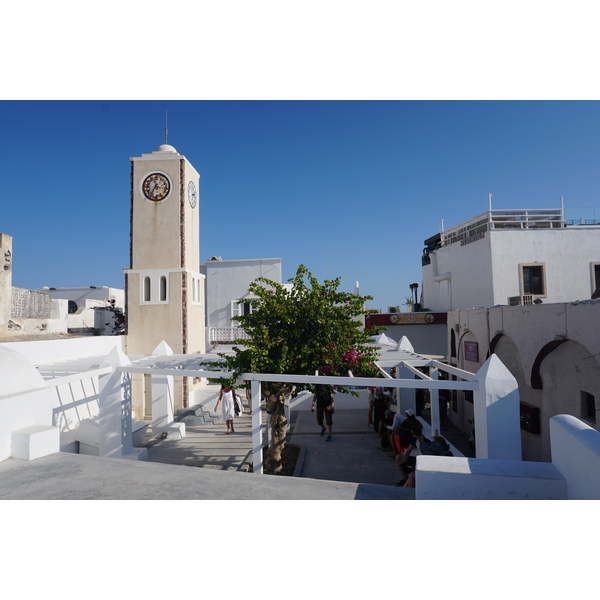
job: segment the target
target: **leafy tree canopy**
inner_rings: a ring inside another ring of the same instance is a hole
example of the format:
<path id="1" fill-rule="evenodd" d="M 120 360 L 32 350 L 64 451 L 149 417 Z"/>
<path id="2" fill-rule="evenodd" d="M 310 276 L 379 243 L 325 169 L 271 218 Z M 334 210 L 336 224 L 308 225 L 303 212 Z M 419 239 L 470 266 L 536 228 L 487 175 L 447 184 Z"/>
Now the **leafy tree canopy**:
<path id="1" fill-rule="evenodd" d="M 249 287 L 252 309 L 250 314 L 234 318 L 251 340 L 236 340 L 245 347 L 234 347 L 235 356 L 220 355 L 225 359 L 228 368 L 235 371 L 231 381 L 235 381 L 241 373 L 262 373 L 314 375 L 317 370 L 320 375 L 347 376 L 350 370 L 354 376 L 376 376 L 379 370 L 372 364 L 378 357 L 378 348 L 369 344 L 369 337 L 380 330 L 372 329 L 367 332 L 362 330 L 363 322 L 360 316 L 376 312 L 364 308 L 364 302 L 373 298 L 338 291 L 341 279 L 325 280 L 321 285 L 305 266 L 300 265 L 294 278 L 289 280 L 292 284 L 291 288 L 264 278 L 256 279 Z M 263 388 L 266 394 L 274 394 L 279 384 L 263 382 Z M 314 391 L 314 386 L 306 384 L 297 384 L 293 393 L 297 395 L 302 390 Z M 337 386 L 337 391 L 346 392 L 350 391 L 342 386 Z"/>

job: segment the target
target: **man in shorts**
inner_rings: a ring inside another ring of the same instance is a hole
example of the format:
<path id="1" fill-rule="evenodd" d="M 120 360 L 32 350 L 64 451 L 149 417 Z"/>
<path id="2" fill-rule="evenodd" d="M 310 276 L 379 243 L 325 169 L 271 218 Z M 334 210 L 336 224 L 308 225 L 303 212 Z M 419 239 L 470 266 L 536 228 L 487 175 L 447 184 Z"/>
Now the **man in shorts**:
<path id="1" fill-rule="evenodd" d="M 326 440 L 328 442 L 332 440 L 332 416 L 334 412 L 334 403 L 333 394 L 330 386 L 319 385 L 317 386 L 312 400 L 311 411 L 314 412 L 316 402 L 317 414 L 317 421 L 321 429 L 320 435 L 323 436 L 326 430 L 324 423 L 324 420 L 327 426 L 328 434 Z"/>

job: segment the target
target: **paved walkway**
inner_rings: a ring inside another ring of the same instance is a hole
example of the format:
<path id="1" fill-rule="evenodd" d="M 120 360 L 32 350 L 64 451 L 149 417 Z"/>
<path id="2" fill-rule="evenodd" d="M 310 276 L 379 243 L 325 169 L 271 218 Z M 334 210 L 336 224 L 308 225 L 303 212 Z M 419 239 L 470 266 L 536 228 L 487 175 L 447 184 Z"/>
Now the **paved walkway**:
<path id="1" fill-rule="evenodd" d="M 246 471 L 251 461 L 251 417 L 247 412 L 234 421 L 235 433 L 227 436 L 225 423 L 219 421 L 213 425 L 195 426 L 186 424 L 186 436 L 181 439 L 152 440 L 152 432 L 150 427 L 145 439 L 148 450 L 148 461 L 154 462 L 208 468 L 220 470 Z"/>
<path id="2" fill-rule="evenodd" d="M 329 442 L 320 433 L 315 414 L 307 411 L 292 412 L 288 440 L 289 445 L 299 446 L 303 449 L 297 474 L 305 478 L 393 486 L 401 477 L 393 459 L 389 457 L 391 451 L 383 450 L 375 431 L 366 425 L 366 410 L 337 410 L 333 417 L 333 440 Z M 220 420 L 213 425 L 195 426 L 186 425 L 186 437 L 180 440 L 159 440 L 149 447 L 149 461 L 198 467 L 246 472 L 252 462 L 251 449 L 251 422 L 249 413 L 245 413 L 235 421 L 236 434 L 225 435 L 226 427 Z M 451 443 L 467 442 L 444 432 Z M 263 423 L 268 418 L 263 406 Z M 151 431 L 147 436 L 148 442 L 152 436 Z"/>
<path id="3" fill-rule="evenodd" d="M 299 477 L 322 480 L 374 485 L 393 486 L 401 477 L 393 459 L 389 457 L 389 451 L 383 450 L 374 430 L 366 426 L 366 410 L 339 410 L 334 414 L 333 441 L 326 442 L 326 436 L 321 436 L 315 413 L 300 411 L 292 413 L 288 444 L 301 447 L 302 451 L 298 471 Z M 235 421 L 236 434 L 225 435 L 226 426 L 220 421 L 213 425 L 197 426 L 186 425 L 186 437 L 180 440 L 159 440 L 149 447 L 149 461 L 214 469 L 246 472 L 252 462 L 251 449 L 251 423 L 249 414 L 244 414 Z M 405 489 L 406 495 L 414 497 L 414 492 Z M 263 407 L 263 422 L 268 418 Z"/>
<path id="4" fill-rule="evenodd" d="M 393 459 L 388 456 L 391 451 L 382 450 L 380 440 L 373 429 L 367 427 L 366 410 L 337 410 L 333 416 L 333 438 L 331 442 L 326 442 L 326 433 L 322 438 L 315 414 L 310 412 L 300 412 L 292 413 L 292 434 L 289 440 L 290 444 L 306 447 L 306 454 L 301 477 L 339 481 L 351 481 L 363 483 L 391 486 L 401 478 L 400 473 Z"/>

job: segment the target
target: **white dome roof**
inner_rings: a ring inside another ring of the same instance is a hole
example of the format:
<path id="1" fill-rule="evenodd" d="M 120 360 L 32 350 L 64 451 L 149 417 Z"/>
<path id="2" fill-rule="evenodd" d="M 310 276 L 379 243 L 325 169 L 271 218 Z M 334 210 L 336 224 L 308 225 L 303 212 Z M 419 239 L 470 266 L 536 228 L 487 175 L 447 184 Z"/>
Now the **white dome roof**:
<path id="1" fill-rule="evenodd" d="M 0 346 L 0 380 L 2 384 L 0 392 L 0 397 L 8 396 L 19 393 L 23 393 L 45 387 L 46 385 L 41 375 L 33 365 L 19 353 L 9 348 Z"/>
<path id="2" fill-rule="evenodd" d="M 167 144 L 163 144 L 158 147 L 157 152 L 170 152 L 177 153 L 176 149 L 172 146 Z"/>

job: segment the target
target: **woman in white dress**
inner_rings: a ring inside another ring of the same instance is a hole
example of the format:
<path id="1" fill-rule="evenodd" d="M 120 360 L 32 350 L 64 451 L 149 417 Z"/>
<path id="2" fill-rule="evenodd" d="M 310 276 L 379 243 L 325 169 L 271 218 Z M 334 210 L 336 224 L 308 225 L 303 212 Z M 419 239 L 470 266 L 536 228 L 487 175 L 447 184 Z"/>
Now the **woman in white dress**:
<path id="1" fill-rule="evenodd" d="M 226 434 L 235 433 L 233 425 L 233 421 L 235 417 L 235 409 L 234 388 L 222 385 L 221 388 L 218 400 L 215 406 L 214 412 L 217 412 L 218 406 L 222 401 L 221 418 L 227 424 L 227 430 Z"/>

